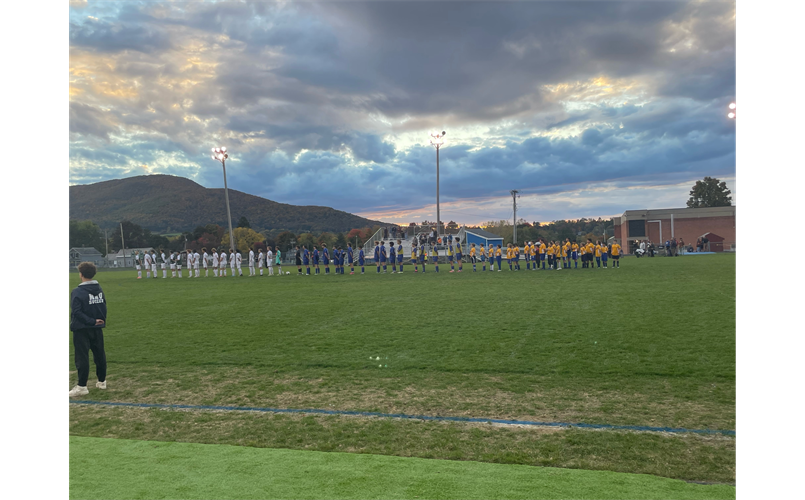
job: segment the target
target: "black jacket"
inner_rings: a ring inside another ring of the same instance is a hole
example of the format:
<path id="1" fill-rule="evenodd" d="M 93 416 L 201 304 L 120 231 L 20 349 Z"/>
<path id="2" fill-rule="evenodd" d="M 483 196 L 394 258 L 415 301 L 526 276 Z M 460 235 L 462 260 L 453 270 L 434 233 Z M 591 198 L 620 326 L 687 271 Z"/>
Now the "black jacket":
<path id="1" fill-rule="evenodd" d="M 106 301 L 103 291 L 97 281 L 93 280 L 94 281 L 84 282 L 72 291 L 71 296 L 71 315 L 70 330 L 75 331 L 80 329 L 97 328 L 104 328 L 106 323 L 107 310 Z M 95 325 L 97 319 L 103 319 L 105 324 L 98 326 Z"/>

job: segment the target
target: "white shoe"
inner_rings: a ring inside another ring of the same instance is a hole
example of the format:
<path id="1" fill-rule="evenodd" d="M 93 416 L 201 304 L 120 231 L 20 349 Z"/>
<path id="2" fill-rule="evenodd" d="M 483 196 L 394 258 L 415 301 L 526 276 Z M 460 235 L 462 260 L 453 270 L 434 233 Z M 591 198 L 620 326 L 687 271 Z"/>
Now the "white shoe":
<path id="1" fill-rule="evenodd" d="M 104 390 L 107 388 L 106 383 L 106 381 L 102 382 L 98 381 L 97 383 L 96 381 L 96 388 L 98 388 Z"/>
<path id="2" fill-rule="evenodd" d="M 82 386 L 76 385 L 74 388 L 69 391 L 69 397 L 76 397 L 85 395 L 89 394 L 89 392 L 86 386 Z"/>

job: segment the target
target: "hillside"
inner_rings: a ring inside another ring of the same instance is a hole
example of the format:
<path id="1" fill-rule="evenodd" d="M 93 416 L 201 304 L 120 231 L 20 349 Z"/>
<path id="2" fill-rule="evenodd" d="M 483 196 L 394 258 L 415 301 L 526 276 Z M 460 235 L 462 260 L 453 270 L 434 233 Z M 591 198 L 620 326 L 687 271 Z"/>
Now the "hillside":
<path id="1" fill-rule="evenodd" d="M 70 219 L 91 220 L 103 228 L 110 228 L 127 219 L 155 232 L 171 232 L 190 231 L 198 226 L 213 223 L 227 227 L 225 198 L 223 188 L 208 189 L 186 178 L 168 175 L 149 175 L 106 181 L 93 184 L 70 186 Z M 343 232 L 355 228 L 370 227 L 381 223 L 327 207 L 315 206 L 299 206 L 284 204 L 230 189 L 229 194 L 233 225 L 243 216 L 247 217 L 252 228 L 260 230 L 322 231 Z"/>

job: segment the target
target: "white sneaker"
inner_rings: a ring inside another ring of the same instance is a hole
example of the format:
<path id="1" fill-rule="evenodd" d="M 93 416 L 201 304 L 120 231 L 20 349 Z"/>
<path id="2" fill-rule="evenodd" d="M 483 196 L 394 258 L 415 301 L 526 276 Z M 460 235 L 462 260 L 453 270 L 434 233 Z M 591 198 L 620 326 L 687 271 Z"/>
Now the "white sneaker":
<path id="1" fill-rule="evenodd" d="M 86 386 L 82 386 L 76 385 L 74 388 L 69 391 L 69 397 L 76 397 L 80 396 L 87 395 L 89 392 Z"/>
<path id="2" fill-rule="evenodd" d="M 102 382 L 98 381 L 97 383 L 96 381 L 96 388 L 98 388 L 104 390 L 107 388 L 106 383 L 106 381 Z"/>

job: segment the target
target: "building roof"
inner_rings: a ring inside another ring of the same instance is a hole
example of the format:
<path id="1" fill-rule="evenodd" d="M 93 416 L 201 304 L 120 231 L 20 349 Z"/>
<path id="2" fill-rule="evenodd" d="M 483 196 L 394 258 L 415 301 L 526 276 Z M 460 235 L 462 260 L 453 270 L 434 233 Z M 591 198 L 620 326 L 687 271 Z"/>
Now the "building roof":
<path id="1" fill-rule="evenodd" d="M 620 218 L 613 218 L 614 223 L 617 225 L 627 220 L 652 219 L 668 219 L 672 215 L 676 218 L 697 218 L 710 217 L 735 216 L 736 212 L 736 206 L 695 208 L 681 208 L 629 210 L 625 211 Z"/>
<path id="2" fill-rule="evenodd" d="M 144 247 L 140 248 L 125 248 L 125 254 L 127 257 L 132 255 L 136 249 L 141 253 L 145 252 L 143 251 L 157 250 L 152 247 Z M 114 257 L 119 258 L 123 258 L 123 250 L 118 250 L 120 251 L 115 252 Z"/>
<path id="3" fill-rule="evenodd" d="M 478 228 L 465 228 L 466 233 L 467 232 L 486 239 L 503 239 L 503 237 Z"/>
<path id="4" fill-rule="evenodd" d="M 72 247 L 74 248 L 70 248 L 70 252 L 75 251 L 82 254 L 101 254 L 101 252 L 96 249 L 92 247 Z"/>

